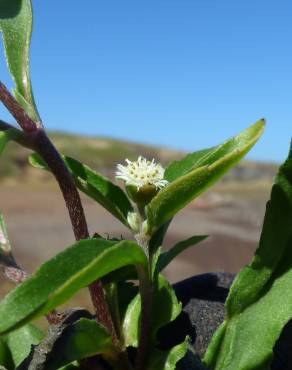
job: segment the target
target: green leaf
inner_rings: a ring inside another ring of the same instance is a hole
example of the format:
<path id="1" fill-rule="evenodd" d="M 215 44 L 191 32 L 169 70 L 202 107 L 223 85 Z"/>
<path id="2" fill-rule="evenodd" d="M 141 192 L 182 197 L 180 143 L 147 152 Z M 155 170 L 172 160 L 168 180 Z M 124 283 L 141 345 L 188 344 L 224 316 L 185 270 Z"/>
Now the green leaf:
<path id="1" fill-rule="evenodd" d="M 157 283 L 153 293 L 152 312 L 151 318 L 152 318 L 150 333 L 152 343 L 156 343 L 156 334 L 159 328 L 174 320 L 178 316 L 181 311 L 181 305 L 178 301 L 172 288 L 167 281 L 162 275 L 159 275 Z M 122 319 L 123 324 L 122 324 L 125 341 L 125 345 L 136 347 L 138 346 L 139 329 L 139 323 L 141 311 L 141 301 L 140 294 L 137 294 L 129 305 L 123 318 Z"/>
<path id="2" fill-rule="evenodd" d="M 288 159 L 280 168 L 271 192 L 271 198 L 267 205 L 265 218 L 259 246 L 251 263 L 240 271 L 232 286 L 226 302 L 227 318 L 213 339 L 206 353 L 205 361 L 212 369 L 221 370 L 247 370 L 268 369 L 272 358 L 272 349 L 284 326 L 292 317 L 292 293 L 291 289 L 292 269 L 292 230 L 291 226 L 292 214 L 292 146 Z"/>
<path id="3" fill-rule="evenodd" d="M 0 333 L 4 333 L 26 323 L 34 318 L 47 313 L 54 308 L 67 300 L 79 290 L 99 278 L 120 267 L 132 264 L 141 266 L 142 268 L 147 269 L 147 259 L 144 252 L 136 243 L 129 241 L 114 242 L 101 239 L 91 239 L 81 241 L 68 248 L 41 266 L 34 275 L 18 286 L 5 297 L 0 303 Z"/>
<path id="4" fill-rule="evenodd" d="M 1 155 L 6 145 L 9 141 L 14 139 L 16 136 L 16 131 L 13 129 L 7 129 L 9 130 L 1 131 L 0 132 L 0 155 Z"/>
<path id="5" fill-rule="evenodd" d="M 121 188 L 112 183 L 110 180 L 78 161 L 69 157 L 63 155 L 62 157 L 67 167 L 72 174 L 76 185 L 80 190 L 100 204 L 128 227 L 127 217 L 128 213 L 133 211 L 133 208 L 128 198 Z M 36 154 L 29 155 L 29 161 L 32 166 L 43 169 L 48 169 L 43 160 Z"/>
<path id="6" fill-rule="evenodd" d="M 281 264 L 290 247 L 290 240 L 292 236 L 291 219 L 292 221 L 292 145 L 290 151 L 288 158 L 280 168 L 275 178 L 275 182 L 272 188 L 270 200 L 267 204 L 265 217 L 258 248 L 250 264 L 241 270 L 233 284 L 226 302 L 226 308 L 229 315 L 233 315 L 241 311 L 247 306 L 256 301 L 274 272 Z"/>
<path id="7" fill-rule="evenodd" d="M 9 368 L 7 369 L 13 368 L 14 365 L 12 360 L 11 355 L 4 340 L 0 336 L 0 370 L 2 365 L 5 368 Z"/>
<path id="8" fill-rule="evenodd" d="M 111 283 L 110 285 L 115 285 L 116 289 L 116 295 L 111 297 L 113 299 L 109 299 L 108 294 L 106 297 L 109 304 L 110 309 L 116 330 L 122 346 L 124 346 L 124 341 L 122 329 L 122 323 L 121 318 L 124 317 L 125 313 L 127 310 L 129 304 L 139 291 L 139 287 L 131 282 L 120 282 L 118 283 Z M 103 285 L 107 293 L 108 291 L 108 285 Z"/>
<path id="9" fill-rule="evenodd" d="M 153 350 L 150 354 L 148 359 L 147 364 L 146 370 L 175 370 L 177 362 L 182 359 L 185 355 L 187 351 L 188 345 L 188 337 L 186 340 L 167 351 Z"/>
<path id="10" fill-rule="evenodd" d="M 251 148 L 256 142 L 262 134 L 264 126 L 264 121 L 259 121 L 247 129 L 237 137 L 230 141 L 232 144 L 226 145 L 219 148 L 213 153 L 209 155 L 208 160 L 198 167 L 190 168 L 187 173 L 184 167 L 183 175 L 177 178 L 167 186 L 162 189 L 158 193 L 149 204 L 146 210 L 148 221 L 148 233 L 152 234 L 163 224 L 170 219 L 180 210 L 200 194 L 212 185 L 240 160 Z"/>
<path id="11" fill-rule="evenodd" d="M 264 120 L 260 120 L 248 128 L 238 135 L 228 140 L 222 144 L 211 148 L 198 151 L 188 154 L 186 157 L 179 161 L 173 161 L 166 167 L 164 177 L 167 180 L 171 182 L 182 176 L 195 169 L 203 166 L 212 164 L 219 159 L 239 149 L 245 145 L 249 145 L 252 137 L 262 131 L 263 126 L 265 122 Z"/>
<path id="12" fill-rule="evenodd" d="M 26 325 L 21 328 L 10 333 L 4 337 L 5 342 L 10 353 L 13 361 L 14 366 L 17 367 L 29 354 L 31 350 L 31 346 L 39 344 L 42 339 L 43 339 L 44 335 L 38 328 L 30 324 Z"/>
<path id="13" fill-rule="evenodd" d="M 127 308 L 125 315 L 122 319 L 122 327 L 125 346 L 127 347 L 129 346 L 138 347 L 139 331 L 139 323 L 141 311 L 141 298 L 139 292 L 135 297 L 130 303 Z"/>
<path id="14" fill-rule="evenodd" d="M 193 246 L 206 239 L 209 236 L 203 235 L 205 236 L 194 236 L 178 243 L 172 248 L 169 250 L 160 255 L 160 256 L 157 263 L 157 268 L 160 273 L 168 264 L 172 262 L 173 259 L 185 250 L 190 247 Z"/>
<path id="15" fill-rule="evenodd" d="M 45 370 L 55 370 L 76 360 L 79 360 L 99 354 L 112 352 L 114 349 L 110 335 L 105 328 L 93 320 L 83 318 L 66 328 L 61 337 L 57 340 L 52 349 L 45 364 Z"/>
<path id="16" fill-rule="evenodd" d="M 42 332 L 36 327 L 30 324 L 27 325 L 0 338 L 0 365 L 1 365 L 9 369 L 14 369 L 18 367 L 21 363 L 30 353 L 32 345 L 37 345 L 41 341 L 44 336 Z"/>
<path id="17" fill-rule="evenodd" d="M 214 147 L 207 149 L 197 151 L 189 154 L 181 160 L 177 161 L 177 160 L 172 161 L 165 169 L 164 178 L 170 182 L 172 182 L 178 178 L 186 174 L 192 170 L 196 168 L 200 167 L 206 164 L 206 160 L 210 154 L 214 152 L 217 148 L 221 146 L 220 144 L 218 147 Z"/>
<path id="18" fill-rule="evenodd" d="M 15 83 L 15 96 L 18 101 L 31 117 L 34 121 L 39 121 L 39 117 L 35 105 L 31 86 L 29 66 L 29 52 L 32 28 L 32 8 L 30 0 L 1 0 L 0 5 L 0 27 L 2 34 L 6 60 L 10 73 Z"/>

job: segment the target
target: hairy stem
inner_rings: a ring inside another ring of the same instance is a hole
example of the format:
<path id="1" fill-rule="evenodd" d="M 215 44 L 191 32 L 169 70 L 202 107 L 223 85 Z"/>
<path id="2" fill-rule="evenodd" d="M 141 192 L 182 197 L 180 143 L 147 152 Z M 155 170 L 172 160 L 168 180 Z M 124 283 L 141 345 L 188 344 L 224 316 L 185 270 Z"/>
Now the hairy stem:
<path id="1" fill-rule="evenodd" d="M 79 240 L 89 238 L 89 234 L 83 208 L 78 191 L 77 190 L 72 177 L 58 152 L 48 137 L 43 129 L 39 129 L 36 137 L 35 144 L 37 152 L 47 164 L 51 171 L 54 175 L 60 187 L 68 210 L 72 225 L 73 230 L 76 240 Z"/>
<path id="2" fill-rule="evenodd" d="M 4 84 L 0 82 L 0 98 L 2 102 L 8 110 L 13 116 L 16 120 L 20 126 L 25 132 L 30 133 L 36 131 L 37 129 L 38 128 L 42 126 L 41 122 L 34 122 L 13 96 L 11 95 L 9 91 Z"/>
<path id="3" fill-rule="evenodd" d="M 39 128 L 36 141 L 36 151 L 43 159 L 47 164 L 51 171 L 54 175 L 61 189 L 70 217 L 73 230 L 76 240 L 79 240 L 89 238 L 89 234 L 86 220 L 83 208 L 79 194 L 77 190 L 72 176 L 65 165 L 60 155 L 42 128 Z M 89 289 L 92 301 L 95 308 L 97 321 L 104 325 L 111 334 L 115 345 L 119 347 L 119 343 L 106 300 L 101 281 L 98 280 L 89 285 Z"/>
<path id="4" fill-rule="evenodd" d="M 4 265 L 2 266 L 5 277 L 12 282 L 17 285 L 21 283 L 27 279 L 29 275 L 28 274 L 27 272 L 22 269 L 15 263 L 15 264 Z"/>
<path id="5" fill-rule="evenodd" d="M 80 197 L 70 173 L 66 167 L 60 155 L 46 134 L 40 122 L 34 122 L 7 89 L 0 81 L 0 99 L 24 131 L 24 139 L 45 161 L 55 177 L 62 192 L 68 210 L 72 225 L 73 230 L 76 240 L 89 238 L 89 234 L 86 220 Z M 106 327 L 111 334 L 116 347 L 120 347 L 104 293 L 101 281 L 97 280 L 89 286 L 90 295 L 95 308 L 97 320 Z"/>

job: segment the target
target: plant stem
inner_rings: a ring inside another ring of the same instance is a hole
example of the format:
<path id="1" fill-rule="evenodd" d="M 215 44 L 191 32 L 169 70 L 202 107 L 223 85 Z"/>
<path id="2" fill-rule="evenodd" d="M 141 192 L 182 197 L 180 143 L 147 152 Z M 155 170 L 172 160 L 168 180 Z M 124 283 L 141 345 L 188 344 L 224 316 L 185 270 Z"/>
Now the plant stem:
<path id="1" fill-rule="evenodd" d="M 41 127 L 38 131 L 36 143 L 36 151 L 43 159 L 47 164 L 57 181 L 62 192 L 70 217 L 73 230 L 76 240 L 86 239 L 90 237 L 88 231 L 87 224 L 83 208 L 79 194 L 77 190 L 72 176 L 68 170 L 60 155 L 42 128 Z M 119 343 L 109 310 L 105 297 L 101 280 L 97 280 L 91 284 L 90 283 L 89 289 L 93 305 L 95 308 L 97 321 L 106 327 L 111 334 L 115 345 L 119 347 Z"/>
<path id="2" fill-rule="evenodd" d="M 151 276 L 151 258 L 149 255 L 149 241 L 150 239 L 148 235 L 145 235 L 143 228 L 143 224 L 146 219 L 145 206 L 137 205 L 137 206 L 140 217 L 140 228 L 139 233 L 135 235 L 136 241 L 144 251 L 147 257 L 148 261 L 148 268 L 146 271 L 138 266 L 137 267 L 141 300 L 140 332 L 139 333 L 139 343 L 137 351 L 135 366 L 135 370 L 143 370 L 145 367 L 145 363 L 149 347 L 149 333 L 151 321 L 151 314 L 152 302 L 153 290 Z"/>
<path id="3" fill-rule="evenodd" d="M 152 290 L 152 284 L 150 278 L 149 272 L 146 273 L 144 270 L 138 268 L 138 273 L 140 285 L 141 305 L 140 331 L 139 334 L 139 344 L 137 352 L 136 362 L 135 366 L 135 370 L 143 370 L 145 367 L 145 362 L 149 347 L 149 333 L 151 321 L 151 317 L 152 295 L 153 291 Z"/>
<path id="4" fill-rule="evenodd" d="M 17 285 L 25 281 L 28 277 L 29 276 L 27 272 L 22 269 L 15 263 L 7 265 L 3 265 L 3 272 L 6 278 L 12 282 Z"/>
<path id="5" fill-rule="evenodd" d="M 25 133 L 26 139 L 30 144 L 29 144 L 45 161 L 55 177 L 61 190 L 68 210 L 72 225 L 73 230 L 76 240 L 89 238 L 89 234 L 86 220 L 79 194 L 77 190 L 73 179 L 62 159 L 59 153 L 45 133 L 41 122 L 34 122 L 7 89 L 0 81 L 0 99 L 18 123 Z M 105 297 L 101 281 L 97 280 L 89 286 L 90 295 L 96 312 L 96 317 L 99 322 L 104 325 L 112 336 L 113 342 L 116 347 L 120 349 L 120 346 Z"/>
<path id="6" fill-rule="evenodd" d="M 60 155 L 48 137 L 43 129 L 38 129 L 36 134 L 35 149 L 37 152 L 47 164 L 57 181 L 62 192 L 68 210 L 72 225 L 73 230 L 76 240 L 79 240 L 89 238 L 89 234 L 83 208 L 78 191 L 77 190 L 73 179 Z"/>
<path id="7" fill-rule="evenodd" d="M 42 126 L 41 122 L 34 122 L 29 116 L 26 112 L 11 94 L 4 84 L 0 82 L 0 98 L 2 102 L 8 110 L 13 116 L 16 120 L 20 126 L 25 132 L 29 133 L 33 132 L 37 130 L 37 128 L 42 127 Z"/>

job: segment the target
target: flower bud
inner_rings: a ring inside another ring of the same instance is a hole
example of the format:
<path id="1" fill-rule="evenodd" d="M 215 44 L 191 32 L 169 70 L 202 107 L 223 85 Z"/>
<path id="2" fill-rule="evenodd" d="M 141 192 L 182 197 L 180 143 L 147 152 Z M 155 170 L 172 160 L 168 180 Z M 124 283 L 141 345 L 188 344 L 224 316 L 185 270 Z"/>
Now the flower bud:
<path id="1" fill-rule="evenodd" d="M 126 188 L 127 193 L 132 200 L 139 205 L 143 206 L 147 205 L 158 192 L 159 190 L 153 185 L 145 185 L 142 187 L 138 189 L 136 186 L 132 185 L 127 185 Z"/>
<path id="2" fill-rule="evenodd" d="M 135 212 L 129 212 L 127 216 L 127 220 L 129 225 L 134 233 L 138 233 L 139 232 L 140 224 L 140 219 L 139 215 Z"/>

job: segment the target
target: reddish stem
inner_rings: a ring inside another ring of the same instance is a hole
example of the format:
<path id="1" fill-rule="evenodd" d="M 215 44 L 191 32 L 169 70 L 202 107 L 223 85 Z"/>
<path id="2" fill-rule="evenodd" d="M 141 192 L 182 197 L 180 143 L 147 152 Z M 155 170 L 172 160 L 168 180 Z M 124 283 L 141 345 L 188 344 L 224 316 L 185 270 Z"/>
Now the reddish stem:
<path id="1" fill-rule="evenodd" d="M 9 91 L 4 84 L 0 82 L 0 97 L 2 102 L 8 110 L 13 116 L 24 131 L 28 133 L 35 131 L 37 128 L 41 126 L 41 123 L 35 123 L 29 116 L 16 100 L 10 93 Z"/>
<path id="2" fill-rule="evenodd" d="M 26 280 L 28 277 L 29 276 L 27 272 L 19 268 L 20 267 L 5 266 L 4 269 L 4 274 L 6 277 L 8 279 L 14 283 L 17 284 L 19 284 Z"/>
<path id="3" fill-rule="evenodd" d="M 23 130 L 26 136 L 25 140 L 29 143 L 29 146 L 35 150 L 45 161 L 55 177 L 62 192 L 68 210 L 72 225 L 73 230 L 76 240 L 85 239 L 90 237 L 84 212 L 78 191 L 77 190 L 73 178 L 65 165 L 59 153 L 45 133 L 40 122 L 34 122 L 11 94 L 5 86 L 0 81 L 0 99 L 18 123 Z M 105 297 L 101 281 L 97 280 L 89 286 L 90 295 L 96 312 L 96 317 L 98 321 L 106 327 L 111 334 L 115 344 L 118 345 L 119 343 L 107 303 Z"/>
<path id="4" fill-rule="evenodd" d="M 25 281 L 29 276 L 29 274 L 24 270 L 18 266 L 12 254 L 10 252 L 7 261 L 10 262 L 6 265 L 4 259 L 3 268 L 5 277 L 12 282 L 17 285 Z M 60 320 L 61 314 L 56 311 L 57 310 L 53 310 L 47 314 L 46 317 L 50 325 L 51 324 L 57 324 Z"/>

